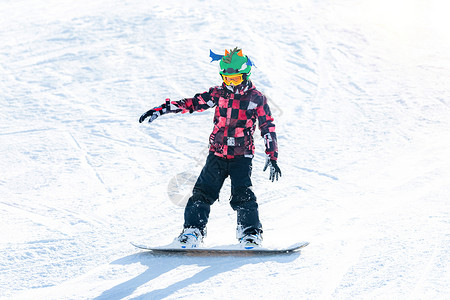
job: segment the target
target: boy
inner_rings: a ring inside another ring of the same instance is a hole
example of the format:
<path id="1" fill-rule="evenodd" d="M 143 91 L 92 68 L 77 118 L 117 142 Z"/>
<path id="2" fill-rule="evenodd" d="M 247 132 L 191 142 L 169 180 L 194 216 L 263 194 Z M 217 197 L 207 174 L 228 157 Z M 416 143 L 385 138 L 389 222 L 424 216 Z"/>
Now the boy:
<path id="1" fill-rule="evenodd" d="M 250 249 L 261 245 L 263 229 L 259 219 L 258 206 L 255 195 L 252 190 L 251 176 L 252 162 L 255 147 L 253 137 L 257 121 L 266 146 L 267 161 L 263 171 L 269 167 L 270 173 L 269 179 L 273 181 L 282 175 L 277 163 L 278 149 L 275 128 L 268 103 L 266 97 L 258 91 L 249 79 L 252 63 L 247 56 L 243 55 L 242 50 L 237 48 L 229 51 L 225 50 L 225 55 L 218 55 L 210 51 L 211 61 L 220 60 L 220 74 L 223 80 L 222 85 L 210 88 L 208 92 L 197 94 L 192 98 L 188 98 L 177 101 L 171 101 L 167 98 L 165 103 L 146 112 L 139 119 L 140 124 L 149 117 L 148 123 L 154 121 L 158 116 L 168 113 L 203 111 L 215 107 L 214 127 L 209 139 L 210 148 L 206 163 L 201 172 L 193 189 L 193 193 L 185 207 L 183 232 L 175 239 L 175 243 L 183 248 L 194 248 L 199 246 L 206 235 L 206 225 L 208 221 L 211 206 L 219 197 L 219 193 L 225 179 L 230 175 L 231 183 L 231 194 L 230 205 L 237 213 L 237 237 L 243 248 Z"/>

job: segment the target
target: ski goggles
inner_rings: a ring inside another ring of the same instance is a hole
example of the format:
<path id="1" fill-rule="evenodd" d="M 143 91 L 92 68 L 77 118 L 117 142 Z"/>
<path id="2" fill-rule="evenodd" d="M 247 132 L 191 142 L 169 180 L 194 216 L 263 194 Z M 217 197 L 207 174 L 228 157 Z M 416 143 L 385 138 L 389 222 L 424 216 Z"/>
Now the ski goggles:
<path id="1" fill-rule="evenodd" d="M 243 74 L 227 75 L 223 75 L 222 73 L 221 77 L 222 75 L 223 82 L 227 85 L 233 84 L 234 86 L 238 85 L 242 83 L 244 79 L 243 78 Z"/>

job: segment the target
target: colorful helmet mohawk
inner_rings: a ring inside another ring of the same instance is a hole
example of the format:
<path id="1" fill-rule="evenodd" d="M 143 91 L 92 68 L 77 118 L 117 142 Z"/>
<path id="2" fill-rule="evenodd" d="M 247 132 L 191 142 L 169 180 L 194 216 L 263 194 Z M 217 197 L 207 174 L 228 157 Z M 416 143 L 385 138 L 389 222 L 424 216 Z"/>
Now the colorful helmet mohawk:
<path id="1" fill-rule="evenodd" d="M 251 69 L 254 64 L 250 60 L 247 56 L 242 53 L 242 50 L 237 47 L 229 51 L 225 49 L 225 55 L 220 55 L 213 53 L 210 49 L 210 56 L 213 61 L 220 60 L 219 64 L 220 68 L 220 75 L 228 75 L 245 74 L 247 80 L 250 75 Z"/>

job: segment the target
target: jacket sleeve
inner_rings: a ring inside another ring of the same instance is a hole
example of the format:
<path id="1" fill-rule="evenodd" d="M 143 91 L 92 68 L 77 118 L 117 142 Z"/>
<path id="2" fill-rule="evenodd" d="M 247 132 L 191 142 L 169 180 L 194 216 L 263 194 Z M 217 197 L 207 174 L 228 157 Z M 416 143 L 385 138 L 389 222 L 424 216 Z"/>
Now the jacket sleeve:
<path id="1" fill-rule="evenodd" d="M 206 92 L 197 94 L 192 98 L 185 98 L 181 100 L 177 101 L 169 101 L 170 105 L 168 112 L 173 113 L 185 113 L 187 112 L 192 113 L 195 111 L 200 112 L 213 107 L 216 105 L 215 96 L 217 92 L 216 92 L 215 88 L 210 88 L 210 90 Z"/>
<path id="2" fill-rule="evenodd" d="M 265 151 L 271 160 L 277 160 L 278 154 L 277 136 L 276 136 L 274 120 L 271 114 L 269 106 L 267 102 L 267 98 L 263 95 L 262 95 L 256 110 L 258 119 L 259 128 L 261 132 L 261 135 L 264 139 L 266 149 Z"/>

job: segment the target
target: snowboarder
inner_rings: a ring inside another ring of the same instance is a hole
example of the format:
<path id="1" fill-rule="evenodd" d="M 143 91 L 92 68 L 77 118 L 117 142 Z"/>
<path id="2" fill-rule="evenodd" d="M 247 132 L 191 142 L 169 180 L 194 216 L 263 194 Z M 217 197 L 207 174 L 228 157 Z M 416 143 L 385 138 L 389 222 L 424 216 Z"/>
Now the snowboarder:
<path id="1" fill-rule="evenodd" d="M 214 127 L 209 139 L 209 155 L 193 189 L 193 194 L 189 199 L 185 208 L 183 232 L 174 240 L 183 248 L 194 248 L 199 246 L 206 235 L 206 227 L 208 220 L 211 206 L 219 197 L 219 193 L 225 179 L 230 175 L 231 183 L 231 192 L 230 205 L 237 213 L 237 237 L 243 247 L 249 249 L 261 245 L 263 229 L 259 218 L 258 206 L 251 182 L 252 160 L 255 148 L 253 136 L 257 122 L 265 143 L 267 158 L 263 172 L 269 167 L 270 172 L 269 179 L 273 181 L 282 175 L 277 163 L 278 149 L 274 123 L 266 97 L 259 91 L 255 87 L 249 78 L 253 64 L 245 54 L 237 47 L 231 51 L 225 50 L 225 55 L 220 55 L 210 52 L 211 61 L 219 60 L 220 72 L 223 82 L 220 86 L 212 87 L 206 92 L 197 94 L 192 98 L 187 98 L 177 101 L 166 99 L 165 103 L 146 112 L 139 119 L 140 124 L 148 118 L 148 122 L 154 121 L 157 117 L 167 113 L 190 113 L 203 111 L 210 108 L 215 108 Z"/>

